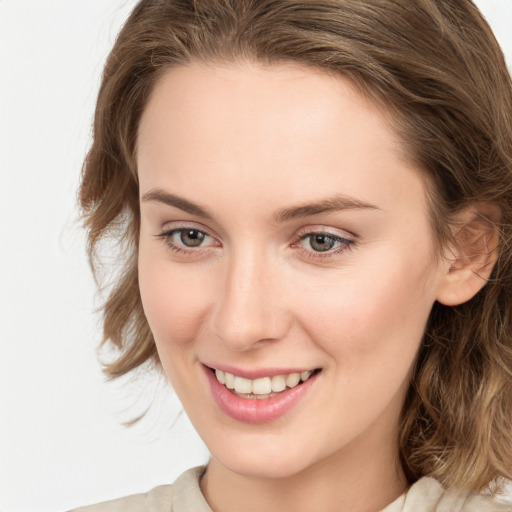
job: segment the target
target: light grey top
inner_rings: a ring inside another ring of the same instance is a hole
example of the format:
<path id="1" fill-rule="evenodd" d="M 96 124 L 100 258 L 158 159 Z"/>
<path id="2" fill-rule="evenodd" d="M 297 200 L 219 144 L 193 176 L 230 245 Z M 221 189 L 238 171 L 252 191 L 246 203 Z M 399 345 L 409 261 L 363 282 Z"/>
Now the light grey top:
<path id="1" fill-rule="evenodd" d="M 200 479 L 205 469 L 201 466 L 188 470 L 179 477 L 173 485 L 165 485 L 157 487 L 147 493 L 134 495 L 94 505 L 79 508 L 70 512 L 212 512 L 201 491 L 199 485 Z M 405 493 L 380 512 L 512 512 L 512 505 L 502 504 L 497 503 L 484 496 L 464 492 L 446 491 L 441 484 L 432 478 L 424 477 L 419 480 Z"/>

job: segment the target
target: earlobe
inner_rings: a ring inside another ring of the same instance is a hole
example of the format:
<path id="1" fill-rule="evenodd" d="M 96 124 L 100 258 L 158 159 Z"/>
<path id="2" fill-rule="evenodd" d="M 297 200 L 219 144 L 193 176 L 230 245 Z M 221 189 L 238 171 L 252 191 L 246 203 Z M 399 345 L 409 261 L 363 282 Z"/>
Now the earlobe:
<path id="1" fill-rule="evenodd" d="M 437 297 L 437 301 L 448 306 L 455 306 L 468 301 L 476 295 L 485 285 L 488 281 L 497 259 L 498 255 L 499 227 L 500 213 L 497 206 L 490 204 L 478 204 L 470 207 L 457 214 L 453 222 L 452 239 L 444 251 L 443 279 Z"/>

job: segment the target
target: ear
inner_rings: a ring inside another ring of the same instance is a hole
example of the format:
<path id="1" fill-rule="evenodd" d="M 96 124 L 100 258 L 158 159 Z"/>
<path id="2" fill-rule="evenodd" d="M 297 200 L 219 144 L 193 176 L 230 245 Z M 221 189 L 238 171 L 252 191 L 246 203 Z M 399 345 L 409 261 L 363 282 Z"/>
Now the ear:
<path id="1" fill-rule="evenodd" d="M 448 306 L 454 306 L 466 302 L 476 295 L 488 281 L 497 258 L 499 235 L 498 226 L 500 219 L 500 212 L 498 206 L 488 203 L 480 203 L 471 206 L 458 213 L 452 221 L 452 239 L 445 249 L 444 254 L 443 276 L 437 297 L 438 302 Z"/>

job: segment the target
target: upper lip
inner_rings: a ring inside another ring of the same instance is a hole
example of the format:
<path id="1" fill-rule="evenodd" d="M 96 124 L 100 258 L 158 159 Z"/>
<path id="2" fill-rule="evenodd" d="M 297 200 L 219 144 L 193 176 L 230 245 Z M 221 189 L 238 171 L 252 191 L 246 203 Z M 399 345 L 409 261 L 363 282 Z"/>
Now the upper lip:
<path id="1" fill-rule="evenodd" d="M 286 375 L 294 373 L 301 373 L 305 371 L 313 371 L 318 368 L 313 367 L 277 368 L 278 367 L 258 368 L 240 368 L 224 364 L 206 363 L 202 363 L 207 367 L 213 370 L 220 370 L 231 374 L 237 376 L 252 380 L 265 377 L 272 377 L 278 375 Z"/>

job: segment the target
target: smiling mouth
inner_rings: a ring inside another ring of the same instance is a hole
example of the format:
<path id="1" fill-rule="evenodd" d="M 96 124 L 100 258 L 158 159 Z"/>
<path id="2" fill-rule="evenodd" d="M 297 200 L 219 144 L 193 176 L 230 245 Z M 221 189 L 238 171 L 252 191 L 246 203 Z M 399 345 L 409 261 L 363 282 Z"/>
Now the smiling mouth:
<path id="1" fill-rule="evenodd" d="M 252 380 L 217 369 L 212 369 L 218 382 L 224 386 L 234 394 L 242 398 L 251 399 L 266 399 L 271 398 L 288 389 L 292 389 L 308 380 L 313 375 L 319 372 L 320 369 L 311 370 L 280 375 L 275 375 L 271 377 L 263 377 Z"/>

